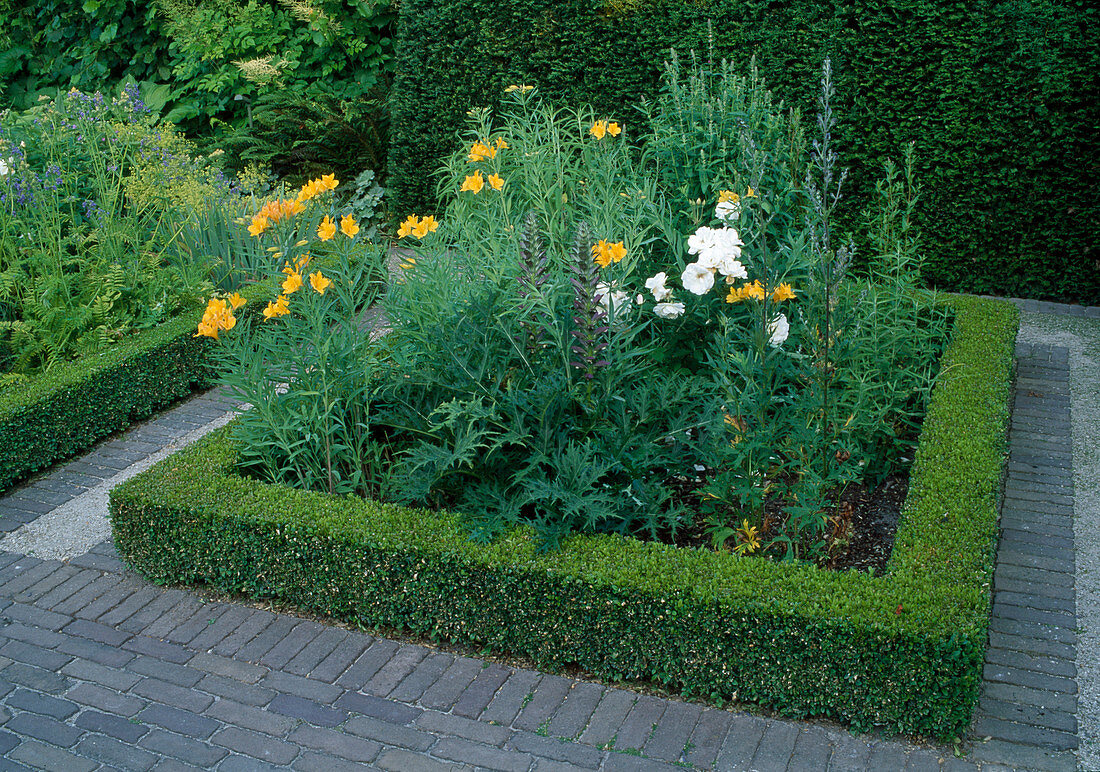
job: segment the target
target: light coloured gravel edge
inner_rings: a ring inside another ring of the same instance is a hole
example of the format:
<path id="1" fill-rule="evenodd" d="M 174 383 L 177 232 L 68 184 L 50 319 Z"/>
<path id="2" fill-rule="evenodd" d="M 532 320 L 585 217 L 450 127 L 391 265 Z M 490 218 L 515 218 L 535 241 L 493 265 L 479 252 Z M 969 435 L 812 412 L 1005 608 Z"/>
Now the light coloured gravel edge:
<path id="1" fill-rule="evenodd" d="M 1070 389 L 1075 498 L 1074 503 L 1074 537 L 1076 557 L 1076 609 L 1078 621 L 1077 654 L 1079 769 L 1100 770 L 1100 320 L 1060 315 L 1022 313 L 1019 341 L 1064 346 L 1070 349 Z"/>
<path id="2" fill-rule="evenodd" d="M 111 538 L 111 530 L 108 518 L 108 495 L 111 489 L 216 429 L 225 425 L 236 415 L 235 411 L 227 413 L 175 440 L 151 455 L 135 463 L 93 488 L 13 531 L 0 540 L 0 550 L 28 555 L 45 560 L 67 560 L 86 553 L 97 544 Z"/>

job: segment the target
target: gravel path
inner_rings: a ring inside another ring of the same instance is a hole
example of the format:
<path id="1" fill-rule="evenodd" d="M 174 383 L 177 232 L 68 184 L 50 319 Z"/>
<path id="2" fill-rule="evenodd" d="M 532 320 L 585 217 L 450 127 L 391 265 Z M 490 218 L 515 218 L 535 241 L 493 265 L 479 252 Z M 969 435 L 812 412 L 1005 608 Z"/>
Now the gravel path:
<path id="1" fill-rule="evenodd" d="M 1074 538 L 1076 550 L 1076 583 L 1078 624 L 1077 655 L 1079 758 L 1080 769 L 1100 770 L 1100 319 L 1026 312 L 1021 315 L 1020 342 L 1045 343 L 1067 347 L 1070 351 L 1070 385 L 1072 401 L 1072 429 L 1075 497 L 1074 504 Z"/>

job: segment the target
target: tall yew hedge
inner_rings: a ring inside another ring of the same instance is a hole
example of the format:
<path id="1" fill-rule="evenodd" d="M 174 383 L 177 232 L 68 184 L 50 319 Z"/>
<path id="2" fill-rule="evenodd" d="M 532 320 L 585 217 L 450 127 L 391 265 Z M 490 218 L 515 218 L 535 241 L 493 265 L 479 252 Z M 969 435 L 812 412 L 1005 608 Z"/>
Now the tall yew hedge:
<path id="1" fill-rule="evenodd" d="M 436 209 L 434 172 L 441 157 L 452 149 L 465 112 L 473 106 L 494 105 L 509 83 L 533 83 L 555 102 L 588 103 L 630 126 L 641 120 L 633 105 L 658 93 L 662 66 L 674 46 L 684 59 L 694 50 L 748 64 L 752 55 L 776 93 L 812 119 L 821 59 L 831 56 L 836 74 L 844 161 L 851 169 L 847 217 L 854 224 L 887 156 L 899 157 L 903 143 L 915 141 L 924 194 L 919 221 L 927 240 L 927 279 L 940 288 L 1100 304 L 1100 202 L 1096 181 L 1100 176 L 1100 56 L 1098 10 L 1089 0 L 857 0 L 850 2 L 811 0 L 606 0 L 607 6 L 591 0 L 401 0 L 389 164 L 397 214 Z"/>

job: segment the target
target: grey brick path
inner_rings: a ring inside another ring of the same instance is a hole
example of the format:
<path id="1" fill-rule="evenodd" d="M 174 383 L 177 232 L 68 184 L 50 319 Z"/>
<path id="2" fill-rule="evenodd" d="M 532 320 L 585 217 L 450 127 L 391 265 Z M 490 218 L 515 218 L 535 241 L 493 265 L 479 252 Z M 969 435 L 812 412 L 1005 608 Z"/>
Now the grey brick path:
<path id="1" fill-rule="evenodd" d="M 211 601 L 184 590 L 159 588 L 127 573 L 108 542 L 65 563 L 0 552 L 0 769 L 202 769 L 569 770 L 766 770 L 1071 769 L 1074 765 L 1076 689 L 1071 457 L 1067 455 L 1065 353 L 1040 347 L 1022 350 L 994 602 L 986 680 L 975 728 L 978 740 L 967 758 L 890 739 L 853 735 L 837 727 L 768 718 L 649 696 L 395 641 L 231 602 Z M 147 454 L 216 417 L 226 403 L 201 396 L 0 499 L 0 527 L 9 531 L 115 475 L 130 456 Z"/>

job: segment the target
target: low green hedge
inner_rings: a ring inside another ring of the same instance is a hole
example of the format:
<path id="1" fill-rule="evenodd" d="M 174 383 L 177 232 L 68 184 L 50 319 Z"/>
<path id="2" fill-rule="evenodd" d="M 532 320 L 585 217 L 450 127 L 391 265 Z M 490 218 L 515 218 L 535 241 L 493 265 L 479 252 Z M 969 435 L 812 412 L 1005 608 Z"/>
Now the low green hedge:
<path id="1" fill-rule="evenodd" d="M 213 375 L 206 362 L 207 340 L 193 337 L 201 311 L 181 315 L 153 329 L 145 330 L 104 351 L 61 365 L 0 392 L 0 492 L 28 474 L 68 457 L 196 389 L 211 384 Z"/>
<path id="2" fill-rule="evenodd" d="M 573 537 L 561 551 L 539 554 L 532 532 L 521 529 L 486 546 L 469 541 L 454 514 L 420 511 L 354 498 L 338 498 L 267 484 L 233 473 L 240 451 L 221 430 L 112 491 L 111 514 L 117 549 L 133 566 L 158 583 L 205 583 L 222 591 L 278 600 L 370 627 L 388 627 L 527 657 L 551 671 L 572 662 L 604 680 L 650 679 L 690 696 L 720 703 L 733 698 L 758 703 L 789 716 L 827 716 L 862 729 L 878 724 L 902 732 L 950 738 L 966 728 L 978 695 L 987 631 L 1017 317 L 1016 308 L 1000 301 L 955 297 L 956 326 L 930 406 L 912 472 L 910 494 L 886 575 L 841 572 L 603 535 Z"/>

